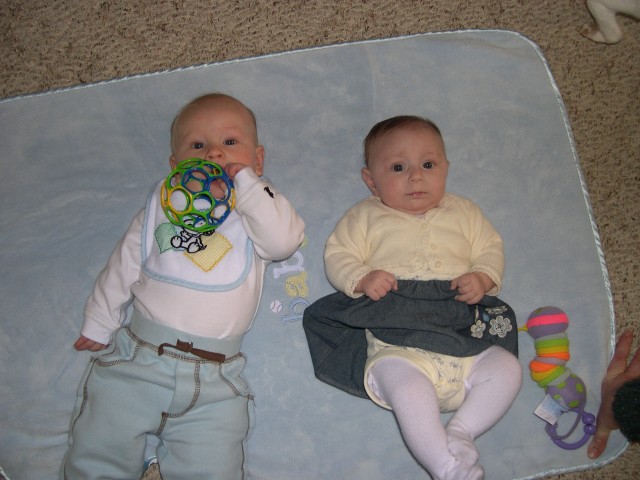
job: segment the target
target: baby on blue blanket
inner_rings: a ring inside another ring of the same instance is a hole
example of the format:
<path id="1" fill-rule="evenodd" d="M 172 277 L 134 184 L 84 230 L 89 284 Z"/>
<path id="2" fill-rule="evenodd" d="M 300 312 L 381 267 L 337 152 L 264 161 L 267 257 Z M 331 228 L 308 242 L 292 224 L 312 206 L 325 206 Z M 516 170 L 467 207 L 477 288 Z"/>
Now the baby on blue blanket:
<path id="1" fill-rule="evenodd" d="M 484 475 L 473 440 L 496 424 L 507 412 L 520 389 L 522 372 L 517 356 L 517 328 L 513 309 L 496 297 L 501 287 L 504 264 L 502 239 L 474 202 L 445 191 L 449 163 L 439 128 L 429 120 L 412 116 L 399 116 L 377 123 L 365 138 L 362 177 L 373 195 L 352 207 L 339 222 L 325 245 L 326 276 L 339 292 L 320 299 L 305 310 L 303 322 L 317 378 L 355 395 L 368 397 L 377 404 L 394 412 L 406 443 L 414 456 L 436 479 L 479 479 Z M 445 428 L 440 421 L 440 412 L 456 411 Z"/>
<path id="2" fill-rule="evenodd" d="M 240 349 L 243 337 L 251 327 L 261 298 L 265 268 L 271 262 L 289 257 L 303 241 L 305 225 L 287 199 L 262 177 L 264 166 L 264 147 L 259 144 L 254 113 L 238 100 L 223 94 L 209 94 L 193 100 L 180 111 L 172 124 L 170 165 L 173 169 L 196 158 L 217 164 L 233 182 L 236 201 L 231 214 L 209 235 L 201 235 L 196 249 L 181 240 L 180 231 L 163 209 L 163 181 L 158 184 L 118 245 L 98 278 L 85 309 L 85 320 L 75 349 L 99 352 L 91 361 L 80 386 L 71 424 L 70 445 L 59 477 L 66 479 L 133 479 L 142 475 L 147 435 L 161 439 L 160 469 L 164 479 L 244 479 L 244 443 L 251 426 L 252 394 L 242 375 L 246 360 Z M 129 302 L 134 310 L 130 323 L 122 328 Z M 203 170 L 191 174 L 202 181 L 209 175 Z M 183 239 L 195 237 L 200 232 L 190 229 Z M 207 188 L 214 194 L 216 183 Z"/>

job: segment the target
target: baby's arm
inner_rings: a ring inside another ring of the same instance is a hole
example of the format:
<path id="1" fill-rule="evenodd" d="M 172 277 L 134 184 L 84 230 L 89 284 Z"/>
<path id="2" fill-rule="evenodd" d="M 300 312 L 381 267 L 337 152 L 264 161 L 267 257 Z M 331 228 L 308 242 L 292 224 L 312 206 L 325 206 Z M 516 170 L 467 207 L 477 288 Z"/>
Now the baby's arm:
<path id="1" fill-rule="evenodd" d="M 324 253 L 325 269 L 328 279 L 335 288 L 351 298 L 356 298 L 365 295 L 376 302 L 391 292 L 398 289 L 398 281 L 390 266 L 386 266 L 372 259 L 373 253 L 377 251 L 380 240 L 371 233 L 370 199 L 366 199 L 349 209 L 339 221 L 327 240 Z"/>
<path id="2" fill-rule="evenodd" d="M 469 272 L 458 277 L 451 281 L 451 290 L 458 290 L 458 295 L 454 298 L 457 300 L 472 305 L 478 303 L 486 293 L 497 287 L 495 283 L 487 274 L 480 272 Z"/>
<path id="3" fill-rule="evenodd" d="M 132 297 L 131 290 L 132 284 L 139 280 L 141 265 L 141 240 L 144 211 L 141 211 L 133 220 L 127 232 L 114 249 L 105 267 L 99 274 L 92 292 L 87 301 L 85 308 L 85 318 L 79 337 L 73 345 L 78 350 L 84 350 L 97 351 L 109 344 L 112 334 L 119 328 L 126 317 L 126 311 Z"/>
<path id="4" fill-rule="evenodd" d="M 470 304 L 475 304 L 485 295 L 497 295 L 501 289 L 502 277 L 504 270 L 504 254 L 502 238 L 476 204 L 466 199 L 462 199 L 462 206 L 466 210 L 468 230 L 465 235 L 469 239 L 471 250 L 470 261 L 470 271 L 452 280 L 451 289 L 459 291 L 456 300 Z"/>
<path id="5" fill-rule="evenodd" d="M 367 284 L 366 276 L 374 270 L 367 262 L 367 236 L 362 223 L 359 219 L 354 207 L 342 217 L 326 241 L 324 255 L 325 270 L 329 281 L 336 289 L 353 298 L 361 297 L 365 293 L 366 285 L 361 285 L 362 280 Z"/>
<path id="6" fill-rule="evenodd" d="M 303 241 L 305 226 L 304 222 L 287 199 L 270 184 L 259 176 L 250 168 L 243 168 L 233 177 L 236 190 L 236 204 L 235 209 L 242 219 L 243 225 L 259 256 L 266 261 L 273 261 L 282 260 L 293 254 Z"/>

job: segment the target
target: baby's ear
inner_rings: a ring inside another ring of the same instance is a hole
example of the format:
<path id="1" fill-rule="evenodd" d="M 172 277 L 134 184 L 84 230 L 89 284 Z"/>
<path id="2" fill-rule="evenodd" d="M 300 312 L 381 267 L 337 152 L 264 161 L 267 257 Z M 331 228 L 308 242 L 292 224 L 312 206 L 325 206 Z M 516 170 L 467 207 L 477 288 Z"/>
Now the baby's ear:
<path id="1" fill-rule="evenodd" d="M 260 145 L 259 144 L 256 148 L 256 164 L 255 171 L 258 176 L 262 176 L 263 175 L 264 167 L 264 157 L 265 151 L 264 146 Z"/>
<path id="2" fill-rule="evenodd" d="M 364 167 L 361 170 L 361 175 L 364 182 L 367 186 L 373 195 L 377 195 L 377 191 L 372 177 L 370 172 L 368 168 Z"/>
<path id="3" fill-rule="evenodd" d="M 176 158 L 175 155 L 171 155 L 169 159 L 171 170 L 175 169 L 178 163 Z"/>

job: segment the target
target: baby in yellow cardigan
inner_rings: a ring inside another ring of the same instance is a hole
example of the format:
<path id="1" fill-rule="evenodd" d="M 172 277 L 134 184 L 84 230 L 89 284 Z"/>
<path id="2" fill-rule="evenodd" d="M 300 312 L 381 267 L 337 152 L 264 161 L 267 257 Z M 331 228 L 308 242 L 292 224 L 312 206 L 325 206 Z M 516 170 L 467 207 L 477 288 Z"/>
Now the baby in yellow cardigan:
<path id="1" fill-rule="evenodd" d="M 325 245 L 325 265 L 328 279 L 339 292 L 319 300 L 305 310 L 304 324 L 317 377 L 347 392 L 368 397 L 380 406 L 394 411 L 406 443 L 417 460 L 437 479 L 476 479 L 484 477 L 474 439 L 492 427 L 509 409 L 521 386 L 521 368 L 517 357 L 517 330 L 512 309 L 495 297 L 501 288 L 504 263 L 502 238 L 472 201 L 445 191 L 449 163 L 440 131 L 434 123 L 420 117 L 402 116 L 389 119 L 374 126 L 365 140 L 365 163 L 361 176 L 373 195 L 355 205 L 341 219 Z M 440 412 L 457 411 L 445 427 L 440 420 Z"/>

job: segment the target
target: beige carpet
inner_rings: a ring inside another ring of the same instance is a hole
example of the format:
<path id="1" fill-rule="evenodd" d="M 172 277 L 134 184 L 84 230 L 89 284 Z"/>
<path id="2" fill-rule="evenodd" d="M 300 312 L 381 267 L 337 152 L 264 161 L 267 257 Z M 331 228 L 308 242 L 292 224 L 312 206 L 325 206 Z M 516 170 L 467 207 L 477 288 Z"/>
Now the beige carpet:
<path id="1" fill-rule="evenodd" d="M 640 23 L 623 17 L 618 20 L 626 34 L 621 43 L 611 46 L 596 44 L 578 35 L 579 27 L 592 20 L 582 0 L 430 0 L 311 1 L 249 0 L 230 1 L 208 0 L 137 1 L 117 0 L 0 0 L 0 98 L 165 69 L 321 45 L 431 31 L 479 28 L 499 28 L 522 32 L 542 47 L 566 103 L 609 269 L 618 329 L 632 327 L 640 334 L 640 255 Z M 640 479 L 640 447 L 634 445 L 612 463 L 601 469 L 555 477 L 565 479 Z"/>

